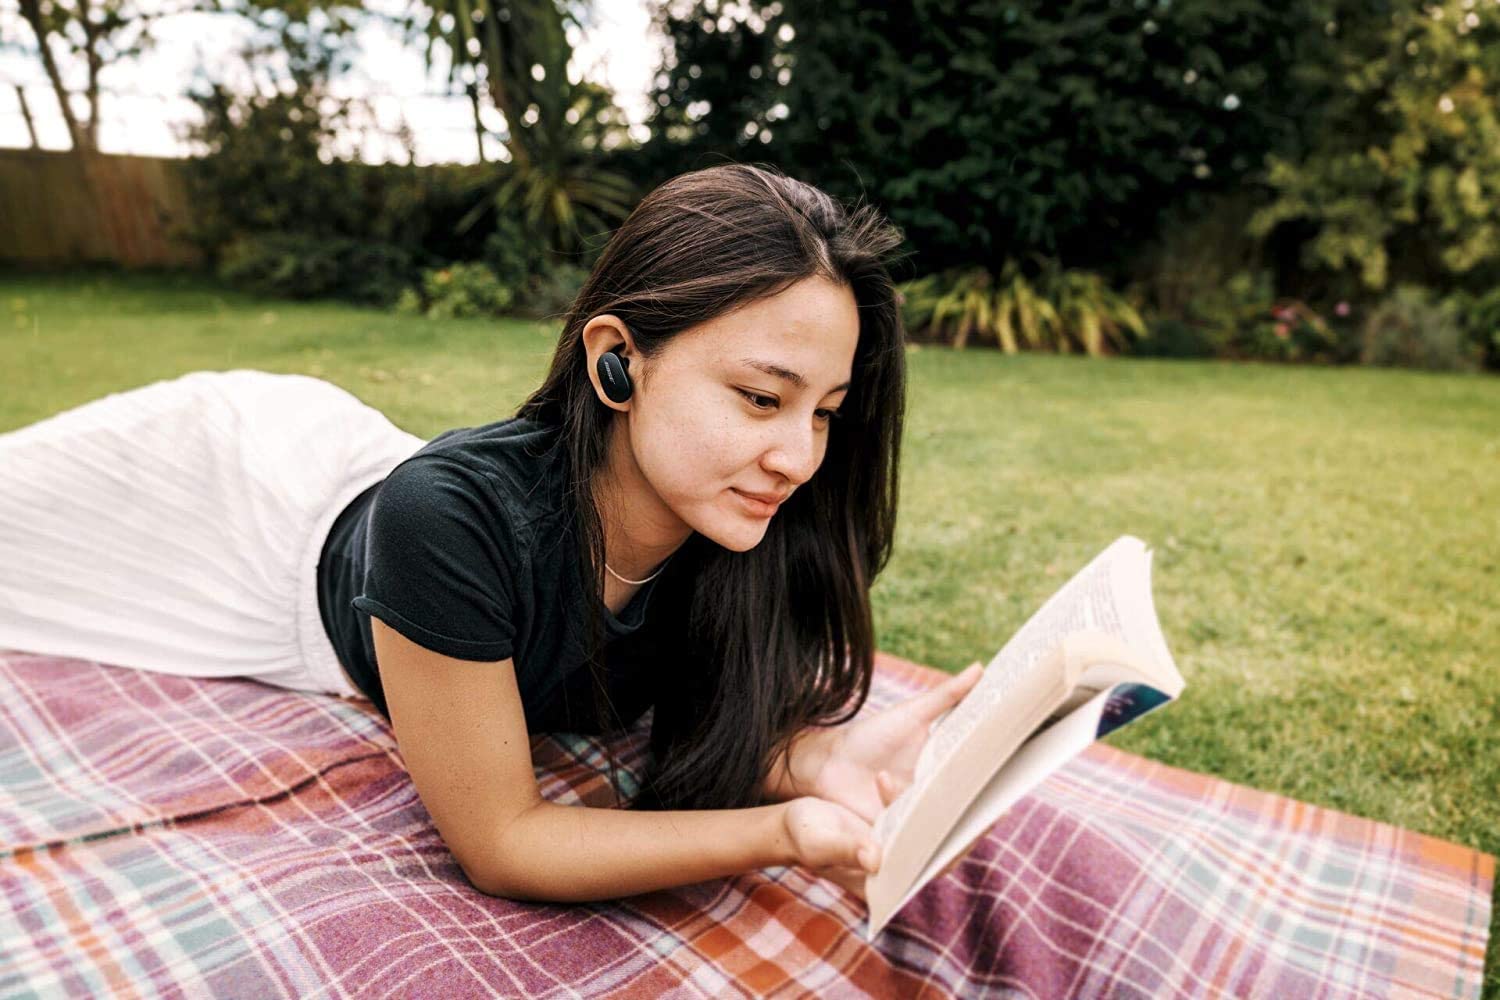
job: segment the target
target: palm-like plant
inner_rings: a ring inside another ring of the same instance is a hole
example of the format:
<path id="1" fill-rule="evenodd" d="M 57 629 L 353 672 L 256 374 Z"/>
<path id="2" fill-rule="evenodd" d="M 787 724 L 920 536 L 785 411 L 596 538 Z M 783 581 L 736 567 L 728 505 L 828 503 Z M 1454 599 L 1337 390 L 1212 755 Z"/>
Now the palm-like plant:
<path id="1" fill-rule="evenodd" d="M 1118 351 L 1123 351 L 1128 345 L 1127 331 L 1139 338 L 1147 335 L 1145 324 L 1138 310 L 1123 296 L 1108 287 L 1099 274 L 1077 270 L 1062 270 L 1055 262 L 1049 261 L 1044 265 L 1043 285 L 1048 289 L 1048 297 L 1055 305 L 1060 329 L 1059 350 L 1070 352 L 1075 342 L 1093 357 L 1106 354 L 1106 341 Z"/>
<path id="2" fill-rule="evenodd" d="M 609 103 L 608 95 L 590 83 L 572 84 L 566 72 L 571 49 L 566 36 L 566 25 L 579 23 L 574 13 L 553 0 L 423 0 L 430 15 L 423 27 L 429 66 L 437 55 L 449 59 L 450 80 L 461 71 L 475 79 L 505 119 L 508 163 L 497 165 L 494 176 L 485 184 L 487 198 L 499 210 L 524 220 L 528 228 L 557 249 L 569 250 L 581 244 L 583 232 L 603 230 L 626 216 L 639 196 L 632 182 L 623 175 L 595 166 L 590 131 L 598 126 L 598 102 Z M 461 229 L 470 226 L 484 211 L 483 201 L 460 222 Z"/>
<path id="3" fill-rule="evenodd" d="M 925 276 L 902 286 L 906 326 L 962 349 L 973 339 L 993 342 L 1008 355 L 1024 349 L 1069 353 L 1079 347 L 1091 355 L 1105 354 L 1109 345 L 1121 350 L 1127 345 L 1126 331 L 1144 337 L 1147 331 L 1140 315 L 1127 299 L 1106 286 L 1100 276 L 1087 271 L 1063 270 L 1053 261 L 1038 257 L 1040 264 L 1039 278 L 1029 279 L 1015 259 L 1006 259 L 997 278 L 983 267 L 952 270 Z"/>

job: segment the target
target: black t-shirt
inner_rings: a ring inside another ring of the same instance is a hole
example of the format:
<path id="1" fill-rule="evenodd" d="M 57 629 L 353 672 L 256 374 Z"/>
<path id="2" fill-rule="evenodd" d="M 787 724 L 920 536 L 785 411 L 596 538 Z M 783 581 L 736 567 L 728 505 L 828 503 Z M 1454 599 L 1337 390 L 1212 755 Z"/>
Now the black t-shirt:
<path id="1" fill-rule="evenodd" d="M 346 506 L 331 528 L 318 565 L 319 610 L 335 650 L 362 692 L 390 719 L 376 663 L 370 620 L 374 615 L 417 644 L 454 658 L 478 661 L 513 660 L 529 732 L 599 733 L 604 728 L 594 714 L 591 673 L 583 662 L 587 607 L 577 572 L 578 540 L 565 499 L 565 463 L 557 429 L 514 417 L 482 426 L 444 431 Z M 603 623 L 609 700 L 623 724 L 630 725 L 655 702 L 666 649 L 659 638 L 681 629 L 679 588 L 662 588 L 669 601 L 651 601 L 665 574 L 641 586 L 617 616 L 593 597 Z"/>

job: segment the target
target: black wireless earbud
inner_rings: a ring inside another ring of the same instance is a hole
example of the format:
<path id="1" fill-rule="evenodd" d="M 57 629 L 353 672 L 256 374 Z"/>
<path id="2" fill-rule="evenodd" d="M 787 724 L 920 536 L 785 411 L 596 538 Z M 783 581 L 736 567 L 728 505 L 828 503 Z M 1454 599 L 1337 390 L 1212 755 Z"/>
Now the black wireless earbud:
<path id="1" fill-rule="evenodd" d="M 623 403 L 629 400 L 633 392 L 633 386 L 627 372 L 629 361 L 613 350 L 600 355 L 597 366 L 601 384 L 607 397 L 613 402 Z"/>

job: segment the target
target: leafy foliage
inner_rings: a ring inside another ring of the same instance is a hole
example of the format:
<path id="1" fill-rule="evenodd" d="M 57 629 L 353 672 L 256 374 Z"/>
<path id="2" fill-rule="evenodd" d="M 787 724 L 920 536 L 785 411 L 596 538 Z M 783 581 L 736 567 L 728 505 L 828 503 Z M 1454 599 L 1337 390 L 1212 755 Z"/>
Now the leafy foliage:
<path id="1" fill-rule="evenodd" d="M 572 52 L 566 29 L 581 26 L 573 9 L 552 0 L 429 0 L 417 8 L 426 12 L 425 22 L 412 26 L 425 37 L 428 65 L 448 65 L 450 78 L 460 71 L 478 93 L 483 91 L 505 120 L 505 142 L 510 162 L 495 166 L 485 191 L 497 212 L 522 218 L 531 237 L 563 252 L 582 246 L 585 233 L 604 230 L 627 215 L 640 195 L 628 175 L 601 167 L 598 154 L 604 147 L 624 141 L 624 121 L 606 89 L 585 81 L 571 82 L 566 68 Z M 462 223 L 473 223 L 478 211 Z"/>
<path id="2" fill-rule="evenodd" d="M 1402 284 L 1366 315 L 1361 332 L 1360 363 L 1387 366 L 1417 367 L 1438 370 L 1472 370 L 1478 364 L 1477 349 L 1469 343 L 1454 301 L 1438 299 L 1430 290 L 1417 286 Z"/>
<path id="3" fill-rule="evenodd" d="M 510 309 L 515 297 L 515 289 L 502 283 L 487 265 L 477 262 L 460 262 L 445 267 L 423 270 L 419 289 L 409 288 L 403 291 L 397 303 L 397 310 L 404 312 L 418 312 L 430 318 L 464 318 L 502 315 Z"/>
<path id="4" fill-rule="evenodd" d="M 1181 307 L 1178 318 L 1160 324 L 1179 351 L 1242 360 L 1310 361 L 1332 362 L 1350 360 L 1352 349 L 1325 317 L 1302 300 L 1276 296 L 1270 270 L 1259 269 L 1238 271 L 1222 283 L 1202 287 Z M 1155 347 L 1143 341 L 1141 353 L 1158 353 Z M 1173 347 L 1163 347 L 1159 353 L 1171 353 Z"/>
<path id="5" fill-rule="evenodd" d="M 1475 292 L 1460 290 L 1447 297 L 1455 316 L 1464 329 L 1468 340 L 1486 368 L 1500 369 L 1500 285 Z"/>
<path id="6" fill-rule="evenodd" d="M 558 261 L 548 265 L 539 272 L 528 275 L 523 293 L 515 311 L 517 315 L 551 321 L 560 320 L 575 298 L 589 275 L 589 269 L 566 261 Z"/>
<path id="7" fill-rule="evenodd" d="M 1347 291 L 1380 291 L 1395 281 L 1416 281 L 1436 286 L 1490 287 L 1500 275 L 1500 24 L 1489 4 L 1481 9 L 1471 0 L 1446 0 L 1440 3 L 1399 3 L 1352 11 L 1340 22 L 1341 46 L 1330 62 L 1303 67 L 1323 94 L 1314 143 L 1304 156 L 1275 155 L 1270 160 L 1267 180 L 1276 198 L 1253 219 L 1252 231 L 1265 234 L 1282 223 L 1294 222 L 1311 233 L 1303 249 L 1303 265 L 1346 277 Z"/>
<path id="8" fill-rule="evenodd" d="M 1048 4 L 993 0 L 938 0 L 920 5 L 873 6 L 851 0 L 783 0 L 745 5 L 700 1 L 665 5 L 660 16 L 672 46 L 655 88 L 654 138 L 676 147 L 678 164 L 724 155 L 737 159 L 760 156 L 845 198 L 864 193 L 884 206 L 920 251 L 924 270 L 977 264 L 997 272 L 1007 257 L 1035 251 L 1095 269 L 1111 267 L 1157 229 L 1161 208 L 1191 191 L 1225 190 L 1256 174 L 1265 152 L 1296 146 L 1302 81 L 1292 68 L 1327 47 L 1325 3 L 1269 6 L 1254 0 L 1181 0 L 1172 4 L 1087 0 Z"/>
<path id="9" fill-rule="evenodd" d="M 1078 349 L 1095 356 L 1126 349 L 1130 335 L 1145 336 L 1146 327 L 1138 311 L 1126 298 L 1108 288 L 1097 274 L 1061 268 L 1055 261 L 1039 257 L 1040 275 L 1035 279 L 1028 278 L 1014 260 L 1007 260 L 997 278 L 982 268 L 960 269 L 928 275 L 902 286 L 904 321 L 911 332 L 963 348 L 971 339 L 994 342 L 1007 353 L 1016 353 L 1022 348 L 1070 353 Z"/>
<path id="10" fill-rule="evenodd" d="M 248 66 L 259 66 L 273 55 L 282 67 L 278 87 L 244 93 L 210 81 L 192 94 L 202 119 L 186 131 L 185 138 L 200 151 L 185 166 L 196 209 L 190 236 L 212 259 L 222 246 L 244 235 L 299 232 L 322 239 L 343 238 L 420 247 L 425 237 L 424 203 L 429 190 L 451 175 L 425 174 L 413 166 L 364 164 L 351 156 L 336 155 L 336 137 L 359 111 L 359 101 L 336 98 L 329 93 L 328 79 L 347 64 L 348 53 L 340 37 L 298 29 L 298 22 L 285 22 L 270 40 L 251 41 L 239 54 Z"/>
<path id="11" fill-rule="evenodd" d="M 35 53 L 50 84 L 75 153 L 90 153 L 98 150 L 100 77 L 110 66 L 136 58 L 154 48 L 153 22 L 176 12 L 161 5 L 129 0 L 98 0 L 83 4 L 54 2 L 50 0 L 19 0 L 18 5 L 7 8 L 7 15 L 17 10 L 29 31 Z M 0 49 L 10 48 L 9 26 L 0 20 Z M 336 4 L 330 8 L 336 21 L 342 13 Z M 202 9 L 212 9 L 214 0 L 202 0 Z M 81 89 L 71 81 L 82 79 Z"/>
<path id="12" fill-rule="evenodd" d="M 295 232 L 255 234 L 240 237 L 227 245 L 218 264 L 218 275 L 231 285 L 250 291 L 292 299 L 330 297 L 363 304 L 390 305 L 412 278 L 415 270 L 411 251 L 403 246 L 341 237 L 325 237 Z"/>

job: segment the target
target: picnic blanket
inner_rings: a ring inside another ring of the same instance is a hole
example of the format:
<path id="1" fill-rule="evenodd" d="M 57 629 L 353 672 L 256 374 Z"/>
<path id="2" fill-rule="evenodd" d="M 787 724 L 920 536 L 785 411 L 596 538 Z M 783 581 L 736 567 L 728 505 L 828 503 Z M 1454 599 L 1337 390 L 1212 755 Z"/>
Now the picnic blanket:
<path id="1" fill-rule="evenodd" d="M 0 996 L 792 996 L 868 997 L 1479 996 L 1495 858 L 1421 834 L 1230 784 L 1096 744 L 1015 806 L 950 873 L 925 888 L 872 945 L 861 940 L 862 902 L 800 867 L 780 867 L 614 901 L 564 905 L 503 901 L 472 889 L 442 843 L 404 769 L 390 729 L 366 702 L 282 690 L 250 680 L 195 679 L 0 650 Z M 609 800 L 605 762 L 593 738 L 538 735 L 532 744 L 543 795 L 560 803 L 601 804 Z M 881 708 L 947 676 L 882 654 L 868 708 Z M 649 715 L 615 744 L 631 781 L 643 762 Z"/>

